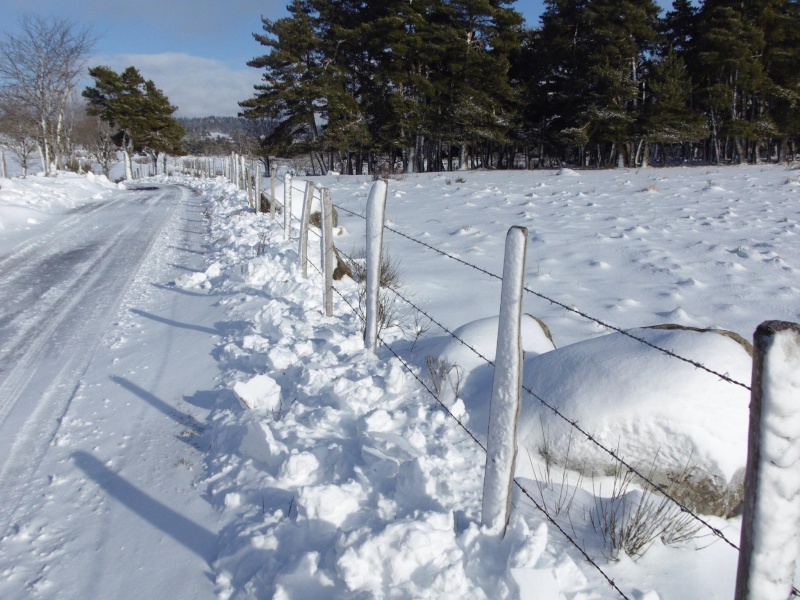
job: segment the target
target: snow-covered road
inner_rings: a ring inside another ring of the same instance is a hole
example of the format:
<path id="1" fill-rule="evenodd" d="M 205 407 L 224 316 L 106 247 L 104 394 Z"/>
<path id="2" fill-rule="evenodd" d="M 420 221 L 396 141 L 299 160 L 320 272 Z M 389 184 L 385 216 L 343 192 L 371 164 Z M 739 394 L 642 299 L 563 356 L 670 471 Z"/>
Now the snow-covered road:
<path id="1" fill-rule="evenodd" d="M 168 286 L 178 275 L 202 266 L 205 223 L 199 200 L 190 191 L 174 186 L 114 192 L 99 201 L 77 207 L 67 216 L 0 259 L 0 439 L 0 576 L 0 598 L 205 597 L 213 594 L 213 581 L 203 575 L 215 557 L 214 513 L 192 485 L 194 465 L 201 461 L 202 421 L 210 392 L 215 386 L 216 364 L 210 355 L 219 333 L 201 323 L 215 323 L 213 298 L 201 293 L 190 295 Z"/>

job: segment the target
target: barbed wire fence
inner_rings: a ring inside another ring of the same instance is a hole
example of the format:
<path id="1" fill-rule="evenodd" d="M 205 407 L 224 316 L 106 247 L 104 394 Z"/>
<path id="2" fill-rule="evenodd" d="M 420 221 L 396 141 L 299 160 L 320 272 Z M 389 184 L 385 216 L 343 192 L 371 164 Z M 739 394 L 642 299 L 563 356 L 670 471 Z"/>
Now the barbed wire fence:
<path id="1" fill-rule="evenodd" d="M 642 482 L 675 504 L 680 510 L 730 547 L 738 551 L 739 546 L 727 538 L 721 530 L 696 513 L 624 458 L 616 451 L 608 447 L 576 421 L 563 414 L 558 408 L 524 384 L 521 389 L 538 401 L 566 424 L 624 468 L 627 472 L 635 474 Z M 667 356 L 691 365 L 716 377 L 720 380 L 752 392 L 751 387 L 690 358 L 685 357 L 651 342 L 528 287 L 522 286 L 525 292 L 608 329 L 617 332 Z M 622 598 L 629 598 L 576 540 L 552 517 L 546 507 L 540 504 L 526 488 L 515 478 L 512 483 L 546 518 L 583 557 Z M 487 448 L 479 439 L 450 409 L 416 371 L 414 367 L 378 335 L 378 341 L 401 363 L 404 368 L 459 427 L 486 453 Z M 402 293 L 399 289 L 387 287 L 396 297 L 429 320 L 443 331 L 468 349 L 488 365 L 495 366 L 494 362 L 448 328 L 438 319 Z M 482 274 L 502 282 L 503 278 L 498 275 L 413 237 L 393 227 L 383 225 L 386 230 Z M 333 291 L 350 309 L 359 318 L 364 320 L 363 313 L 334 286 Z M 337 210 L 358 218 L 367 220 L 365 216 L 340 205 L 333 205 Z M 253 199 L 248 189 L 248 201 L 259 212 L 260 194 Z M 294 180 L 288 179 L 290 188 L 303 192 L 307 191 L 296 186 Z M 290 205 L 287 221 L 301 221 L 292 214 Z M 800 593 L 795 586 L 791 586 L 791 595 L 797 597 Z M 339 250 L 337 251 L 352 262 L 354 258 Z M 272 191 L 274 195 L 275 171 L 272 175 Z M 277 199 L 270 197 L 270 204 L 273 209 Z M 322 274 L 319 268 L 309 261 L 315 271 Z M 315 235 L 320 236 L 315 230 L 310 229 Z"/>
<path id="2" fill-rule="evenodd" d="M 722 531 L 692 510 L 661 485 L 655 482 L 646 474 L 615 451 L 604 444 L 595 436 L 529 387 L 523 384 L 521 388 L 584 438 L 622 466 L 627 471 L 637 476 L 643 483 L 661 494 L 675 504 L 682 512 L 697 522 L 717 538 L 738 552 L 739 546 L 726 537 Z M 629 332 L 547 296 L 524 285 L 525 291 L 608 329 L 622 334 L 669 357 L 682 361 L 708 373 L 728 383 L 750 390 L 749 386 L 696 361 L 679 355 L 669 349 L 663 348 Z M 449 336 L 460 343 L 488 365 L 494 367 L 495 363 L 447 327 L 438 319 L 394 287 L 387 287 L 396 297 L 433 323 Z M 489 277 L 502 282 L 502 277 L 479 266 L 464 260 L 390 226 L 384 225 L 386 230 Z M 436 396 L 437 402 L 442 405 L 462 429 L 485 451 L 485 447 L 472 432 L 462 424 Z M 334 203 L 335 209 L 366 221 L 366 216 Z M 293 190 L 305 193 L 305 188 L 296 186 L 296 180 L 289 180 Z M 341 250 L 337 251 L 353 263 L 354 259 Z M 399 359 L 410 372 L 412 368 L 404 360 Z M 396 352 L 384 343 L 393 355 L 400 358 Z M 355 313 L 363 319 L 361 312 L 351 306 Z M 426 389 L 435 397 L 435 393 L 423 384 Z M 418 381 L 422 382 L 420 378 L 415 376 Z M 315 235 L 320 235 L 313 229 Z M 338 296 L 344 297 L 337 291 Z"/>

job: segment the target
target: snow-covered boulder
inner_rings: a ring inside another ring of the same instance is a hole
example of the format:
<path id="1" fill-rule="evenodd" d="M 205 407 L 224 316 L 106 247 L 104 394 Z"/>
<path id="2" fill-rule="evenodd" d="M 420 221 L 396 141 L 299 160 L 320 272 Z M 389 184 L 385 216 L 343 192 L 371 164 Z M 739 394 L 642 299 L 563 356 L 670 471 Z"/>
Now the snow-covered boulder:
<path id="1" fill-rule="evenodd" d="M 465 343 L 460 342 L 456 339 L 450 337 L 438 353 L 439 358 L 452 365 L 457 365 L 466 371 L 470 371 L 476 367 L 485 365 L 485 361 L 478 356 L 463 343 L 467 344 L 491 361 L 495 361 L 499 317 L 493 316 L 473 321 L 461 326 L 454 331 L 455 335 Z M 521 333 L 523 349 L 527 356 L 540 354 L 551 351 L 555 348 L 549 329 L 542 321 L 528 314 L 523 314 L 521 322 Z"/>
<path id="2" fill-rule="evenodd" d="M 749 391 L 619 333 L 615 333 L 568 346 L 525 360 L 524 385 L 619 455 L 699 511 L 709 514 L 728 515 L 739 505 L 747 450 L 749 410 Z M 546 454 L 555 462 L 588 475 L 612 473 L 615 461 L 538 400 L 525 393 L 519 429 L 520 446 L 540 455 Z M 725 333 L 677 328 L 642 328 L 630 332 L 655 345 L 702 364 L 737 381 L 749 384 L 752 364 L 746 347 Z"/>

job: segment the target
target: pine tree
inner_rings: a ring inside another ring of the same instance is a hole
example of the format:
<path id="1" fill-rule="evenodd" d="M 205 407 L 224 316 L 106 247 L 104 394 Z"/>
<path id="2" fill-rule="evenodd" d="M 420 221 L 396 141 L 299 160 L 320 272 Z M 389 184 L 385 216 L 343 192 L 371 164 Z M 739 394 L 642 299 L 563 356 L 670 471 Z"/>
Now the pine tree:
<path id="1" fill-rule="evenodd" d="M 695 27 L 697 10 L 692 4 L 690 0 L 674 0 L 672 10 L 668 12 L 660 22 L 658 29 L 660 38 L 659 45 L 660 54 L 664 56 L 670 52 L 685 60 L 695 37 Z"/>
<path id="2" fill-rule="evenodd" d="M 248 61 L 248 66 L 264 70 L 263 83 L 254 87 L 257 93 L 254 97 L 239 103 L 243 109 L 241 116 L 248 118 L 270 118 L 276 120 L 277 124 L 274 130 L 262 143 L 262 149 L 265 153 L 292 156 L 307 152 L 323 166 L 319 153 L 319 142 L 320 132 L 316 117 L 316 106 L 322 95 L 321 85 L 323 62 L 320 40 L 317 34 L 315 13 L 312 6 L 305 0 L 294 0 L 287 8 L 290 16 L 274 21 L 262 18 L 263 34 L 253 34 L 256 41 L 269 49 L 269 53 Z"/>
<path id="3" fill-rule="evenodd" d="M 742 9 L 743 3 L 733 0 L 707 0 L 698 13 L 697 38 L 691 63 L 694 73 L 694 79 L 699 86 L 699 97 L 709 115 L 711 130 L 712 160 L 721 161 L 719 141 L 724 137 L 731 139 L 735 147 L 734 160 L 739 162 L 747 160 L 747 140 L 759 140 L 769 136 L 771 127 L 763 118 L 764 114 L 763 94 L 767 81 L 761 59 L 765 48 L 764 33 Z"/>
<path id="4" fill-rule="evenodd" d="M 643 129 L 645 140 L 662 144 L 662 146 L 702 140 L 707 136 L 708 130 L 704 115 L 690 106 L 692 90 L 691 81 L 682 58 L 674 52 L 670 52 L 660 61 L 654 65 L 653 73 L 649 80 L 648 88 L 649 92 L 645 109 Z"/>
<path id="5" fill-rule="evenodd" d="M 182 140 L 186 132 L 172 115 L 178 108 L 170 104 L 166 96 L 149 80 L 145 80 L 135 67 L 129 67 L 120 74 L 105 66 L 90 68 L 89 73 L 95 82 L 95 86 L 85 88 L 82 94 L 88 101 L 87 113 L 92 116 L 98 116 L 108 123 L 114 131 L 113 139 L 127 154 L 126 174 L 130 172 L 130 153 L 135 152 L 144 152 L 150 155 L 155 164 L 159 153 L 179 154 L 183 152 Z"/>
<path id="6" fill-rule="evenodd" d="M 761 21 L 765 37 L 765 45 L 763 61 L 766 74 L 769 80 L 766 92 L 769 103 L 769 116 L 774 124 L 778 138 L 778 161 L 788 161 L 788 143 L 790 138 L 800 136 L 800 48 L 800 3 L 796 0 L 772 0 L 764 3 L 761 12 Z"/>

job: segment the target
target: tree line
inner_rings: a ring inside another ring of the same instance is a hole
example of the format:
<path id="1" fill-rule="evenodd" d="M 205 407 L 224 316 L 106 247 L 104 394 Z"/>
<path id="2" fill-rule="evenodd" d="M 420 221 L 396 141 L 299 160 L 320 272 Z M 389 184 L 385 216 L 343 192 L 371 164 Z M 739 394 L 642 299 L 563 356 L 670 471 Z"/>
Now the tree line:
<path id="1" fill-rule="evenodd" d="M 133 153 L 144 153 L 154 162 L 160 153 L 183 154 L 182 139 L 186 132 L 172 115 L 177 109 L 151 80 L 147 80 L 132 66 L 119 73 L 101 65 L 88 70 L 96 84 L 83 90 L 84 103 L 76 96 L 76 89 L 96 40 L 91 31 L 69 20 L 30 15 L 21 17 L 17 33 L 5 33 L 0 39 L 0 142 L 16 156 L 25 177 L 33 156 L 37 154 L 45 176 L 59 169 L 79 170 L 92 167 L 90 161 L 83 162 L 80 155 L 89 156 L 98 162 L 106 176 L 121 150 L 125 158 L 126 178 L 131 178 Z"/>
<path id="2" fill-rule="evenodd" d="M 240 102 L 243 117 L 270 121 L 273 125 L 261 142 L 264 155 L 308 156 L 315 170 L 382 171 L 422 172 L 475 167 L 506 168 L 571 164 L 588 167 L 637 166 L 700 160 L 714 163 L 789 160 L 800 141 L 800 1 L 796 0 L 706 0 L 695 6 L 688 0 L 675 0 L 665 15 L 653 0 L 547 0 L 538 26 L 529 29 L 507 0 L 291 0 L 286 18 L 262 20 L 262 32 L 253 35 L 268 51 L 247 64 L 264 72 L 252 98 Z"/>

